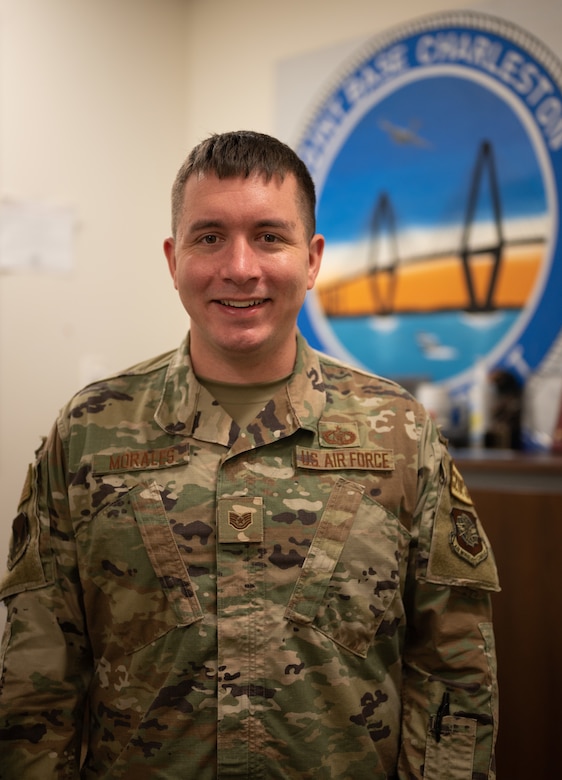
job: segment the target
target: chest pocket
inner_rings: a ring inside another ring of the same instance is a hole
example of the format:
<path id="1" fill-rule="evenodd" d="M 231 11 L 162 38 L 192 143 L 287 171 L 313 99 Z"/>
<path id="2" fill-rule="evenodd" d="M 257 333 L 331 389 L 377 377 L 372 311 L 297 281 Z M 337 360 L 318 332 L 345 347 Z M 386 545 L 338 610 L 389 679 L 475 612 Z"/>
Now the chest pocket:
<path id="1" fill-rule="evenodd" d="M 83 573 L 83 585 L 89 621 L 96 630 L 91 631 L 93 638 L 101 636 L 104 647 L 95 650 L 109 654 L 108 644 L 114 643 L 128 654 L 152 642 L 177 626 L 187 626 L 202 618 L 203 614 L 171 529 L 157 484 L 153 480 L 138 485 L 108 505 L 78 531 L 77 538 Z"/>
<path id="2" fill-rule="evenodd" d="M 385 625 L 387 632 L 391 632 L 396 626 L 389 624 L 387 612 L 400 590 L 402 563 L 409 540 L 409 534 L 385 508 L 364 498 L 362 485 L 340 478 L 333 488 L 285 614 L 286 618 L 297 623 L 310 625 L 356 655 L 365 658 L 377 632 Z"/>

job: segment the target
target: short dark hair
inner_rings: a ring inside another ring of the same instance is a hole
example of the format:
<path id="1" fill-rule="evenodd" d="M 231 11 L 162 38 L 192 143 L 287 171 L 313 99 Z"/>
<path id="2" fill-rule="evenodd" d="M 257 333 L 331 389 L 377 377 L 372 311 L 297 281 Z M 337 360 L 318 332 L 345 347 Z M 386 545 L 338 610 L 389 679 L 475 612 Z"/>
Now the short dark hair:
<path id="1" fill-rule="evenodd" d="M 315 233 L 316 227 L 315 215 L 316 199 L 314 182 L 305 164 L 290 147 L 272 136 L 251 131 L 238 131 L 212 135 L 194 148 L 184 162 L 178 172 L 172 188 L 172 233 L 175 238 L 183 204 L 185 184 L 192 175 L 211 173 L 221 179 L 241 177 L 247 178 L 254 173 L 261 174 L 268 183 L 276 175 L 282 180 L 289 174 L 293 174 L 296 178 L 304 224 L 311 237 Z"/>

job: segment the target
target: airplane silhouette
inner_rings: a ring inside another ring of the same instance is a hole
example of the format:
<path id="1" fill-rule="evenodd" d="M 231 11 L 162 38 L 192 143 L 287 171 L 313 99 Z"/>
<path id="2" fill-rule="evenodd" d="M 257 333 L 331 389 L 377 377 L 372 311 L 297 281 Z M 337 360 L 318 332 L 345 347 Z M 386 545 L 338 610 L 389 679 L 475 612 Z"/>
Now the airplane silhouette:
<path id="1" fill-rule="evenodd" d="M 410 122 L 409 127 L 400 126 L 382 118 L 378 123 L 380 129 L 387 133 L 391 140 L 398 145 L 412 145 L 425 148 L 431 147 L 431 143 L 417 133 L 420 122 Z"/>

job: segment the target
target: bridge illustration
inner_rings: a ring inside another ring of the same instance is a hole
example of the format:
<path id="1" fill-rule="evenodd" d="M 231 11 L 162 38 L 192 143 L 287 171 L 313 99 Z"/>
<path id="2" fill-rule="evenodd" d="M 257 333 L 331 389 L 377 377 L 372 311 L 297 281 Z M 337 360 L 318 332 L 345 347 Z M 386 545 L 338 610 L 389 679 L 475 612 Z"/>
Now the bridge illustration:
<path id="1" fill-rule="evenodd" d="M 459 245 L 449 251 L 436 252 L 405 259 L 400 256 L 397 219 L 390 195 L 384 190 L 378 196 L 370 217 L 367 265 L 366 271 L 319 285 L 318 294 L 325 313 L 332 317 L 376 315 L 388 315 L 413 311 L 461 310 L 474 313 L 491 312 L 501 308 L 522 308 L 529 296 L 537 277 L 544 251 L 545 236 L 529 236 L 525 238 L 506 240 L 501 195 L 492 143 L 484 139 L 479 146 L 472 172 Z M 484 244 L 478 243 L 478 225 L 476 214 L 486 180 L 490 201 L 492 238 Z M 501 293 L 497 290 L 501 277 L 503 281 Z"/>

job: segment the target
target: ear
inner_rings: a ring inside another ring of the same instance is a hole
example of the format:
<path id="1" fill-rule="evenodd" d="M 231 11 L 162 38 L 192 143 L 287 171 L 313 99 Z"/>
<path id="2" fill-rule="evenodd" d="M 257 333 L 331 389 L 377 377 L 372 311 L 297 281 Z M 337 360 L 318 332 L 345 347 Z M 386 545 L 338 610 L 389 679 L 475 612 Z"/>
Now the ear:
<path id="1" fill-rule="evenodd" d="M 312 238 L 309 245 L 309 256 L 308 279 L 307 289 L 309 290 L 313 288 L 320 269 L 325 243 L 324 235 L 319 234 L 315 234 Z"/>
<path id="2" fill-rule="evenodd" d="M 170 274 L 174 282 L 174 286 L 177 290 L 176 271 L 177 267 L 175 249 L 175 243 L 174 238 L 170 237 L 165 240 L 163 245 L 164 253 L 166 257 Z"/>

